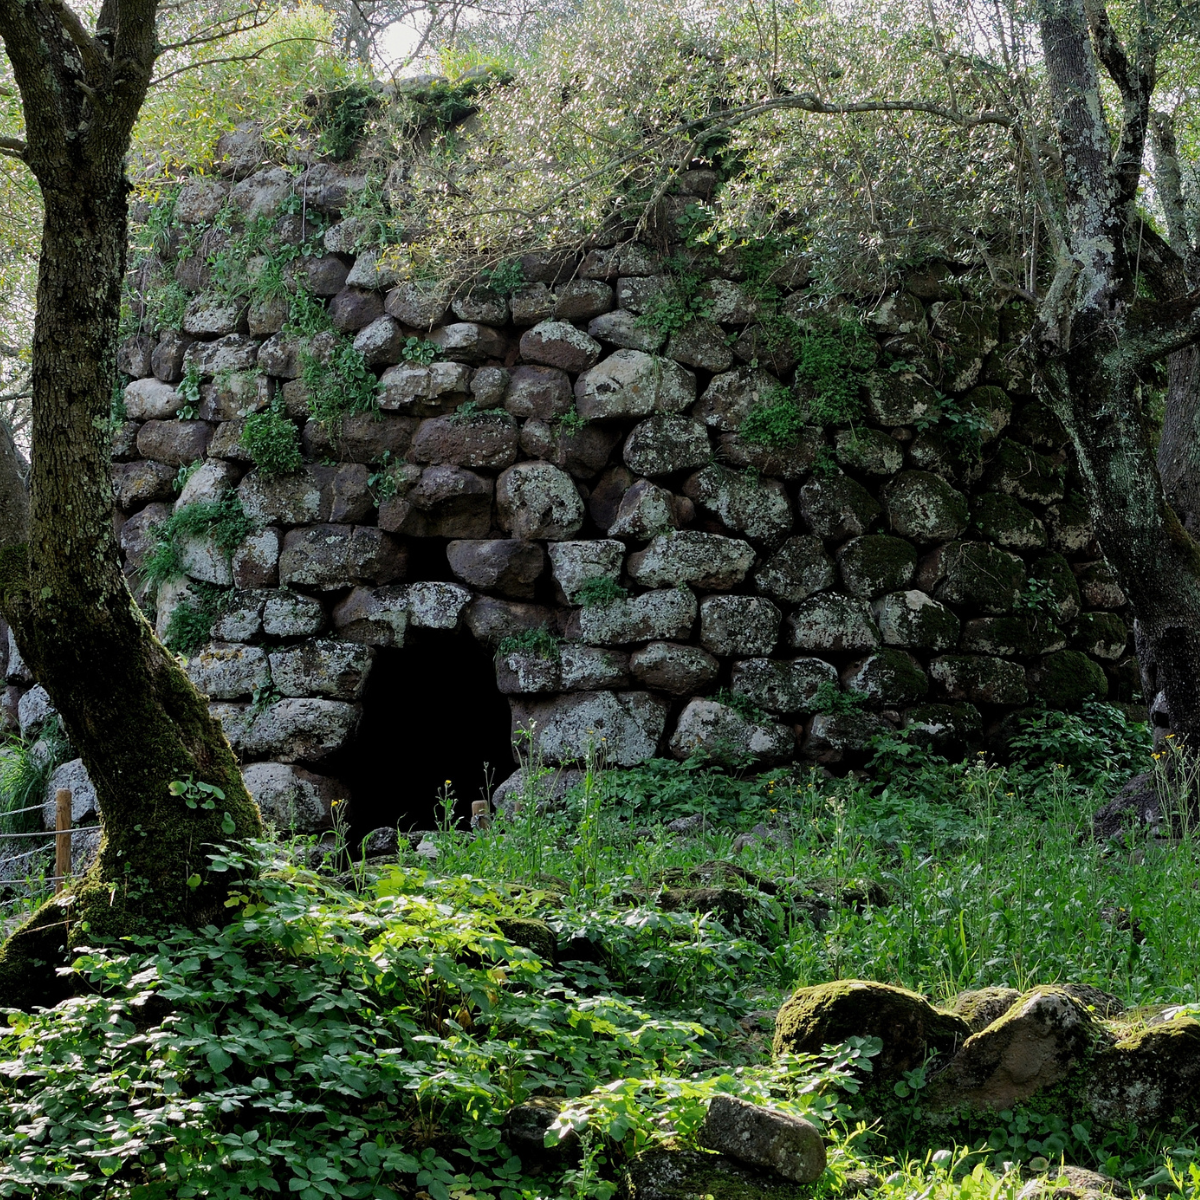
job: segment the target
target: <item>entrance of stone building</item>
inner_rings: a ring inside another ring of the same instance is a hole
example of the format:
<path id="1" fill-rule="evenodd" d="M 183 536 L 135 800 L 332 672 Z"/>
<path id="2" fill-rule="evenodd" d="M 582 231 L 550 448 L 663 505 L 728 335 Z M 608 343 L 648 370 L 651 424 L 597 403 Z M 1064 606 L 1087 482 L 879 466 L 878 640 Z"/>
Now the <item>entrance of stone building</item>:
<path id="1" fill-rule="evenodd" d="M 448 779 L 456 797 L 455 814 L 465 824 L 469 821 L 472 802 L 507 778 L 514 768 L 510 737 L 510 710 L 506 699 L 497 691 L 492 654 L 464 630 L 452 633 L 409 629 L 404 648 L 380 649 L 363 696 L 363 713 L 357 736 L 333 772 L 348 785 L 351 797 L 351 838 L 356 840 L 381 825 L 407 829 L 434 829 L 439 809 L 438 795 Z"/>

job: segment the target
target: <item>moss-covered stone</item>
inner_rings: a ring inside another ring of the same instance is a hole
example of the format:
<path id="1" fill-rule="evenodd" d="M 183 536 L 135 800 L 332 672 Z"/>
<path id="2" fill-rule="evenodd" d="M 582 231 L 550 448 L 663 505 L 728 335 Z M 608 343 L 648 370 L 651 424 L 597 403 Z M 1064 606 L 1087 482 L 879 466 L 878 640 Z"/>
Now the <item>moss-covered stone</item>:
<path id="1" fill-rule="evenodd" d="M 945 379 L 943 386 L 948 392 L 962 392 L 973 387 L 980 377 L 985 359 L 999 343 L 999 326 L 996 310 L 977 302 L 960 300 L 936 304 L 930 310 L 932 336 L 943 348 L 942 363 Z"/>
<path id="2" fill-rule="evenodd" d="M 950 540 L 962 533 L 970 519 L 968 503 L 965 496 L 932 472 L 906 471 L 894 478 L 884 489 L 883 498 L 891 528 L 895 533 L 920 543 L 928 543 Z"/>
<path id="3" fill-rule="evenodd" d="M 860 710 L 845 713 L 819 714 L 813 717 L 806 731 L 802 748 L 803 756 L 808 760 L 825 766 L 843 763 L 862 763 L 870 756 L 872 739 L 888 732 L 890 728 L 877 714 Z"/>
<path id="4" fill-rule="evenodd" d="M 810 535 L 797 535 L 787 539 L 777 552 L 755 573 L 754 580 L 756 588 L 776 601 L 789 604 L 800 603 L 813 594 L 833 586 L 836 581 L 834 565 L 824 548 L 821 539 Z"/>
<path id="5" fill-rule="evenodd" d="M 1055 451 L 1068 443 L 1069 435 L 1064 425 L 1048 406 L 1040 401 L 1035 400 L 1020 406 L 1013 418 L 1010 431 L 1013 438 L 1041 450 Z"/>
<path id="6" fill-rule="evenodd" d="M 994 440 L 1008 425 L 1011 417 L 1013 405 L 1012 400 L 1002 387 L 988 384 L 973 387 L 963 399 L 961 406 L 963 410 L 973 415 L 980 424 L 980 439 L 985 443 Z"/>
<path id="7" fill-rule="evenodd" d="M 891 427 L 911 425 L 929 415 L 938 405 L 937 393 L 929 383 L 914 372 L 880 372 L 870 376 L 867 385 L 869 411 L 872 419 L 880 425 Z"/>
<path id="8" fill-rule="evenodd" d="M 988 356 L 985 362 L 982 377 L 985 382 L 997 386 L 1012 396 L 1030 396 L 1033 392 L 1033 380 L 1032 365 L 1028 355 L 1023 352 L 1019 343 L 1006 340 L 996 347 Z"/>
<path id="9" fill-rule="evenodd" d="M 1073 569 L 1083 601 L 1089 608 L 1106 609 L 1121 609 L 1127 604 L 1127 598 L 1109 564 L 1101 559 L 1092 562 L 1076 565 Z"/>
<path id="10" fill-rule="evenodd" d="M 812 479 L 800 489 L 800 508 L 806 522 L 813 533 L 822 538 L 839 541 L 864 534 L 882 513 L 881 506 L 861 484 L 843 475 Z"/>
<path id="11" fill-rule="evenodd" d="M 1004 548 L 1014 550 L 1045 549 L 1048 539 L 1044 524 L 1028 509 L 1013 497 L 996 493 L 988 493 L 975 498 L 972 504 L 972 523 L 982 537 Z"/>
<path id="12" fill-rule="evenodd" d="M 917 563 L 917 553 L 912 545 L 901 538 L 879 535 L 864 535 L 850 541 L 838 551 L 837 560 L 843 583 L 850 594 L 866 599 L 871 599 L 882 594 L 907 588 L 913 579 Z"/>
<path id="13" fill-rule="evenodd" d="M 903 463 L 903 450 L 900 443 L 883 431 L 867 427 L 839 430 L 835 438 L 835 452 L 838 462 L 842 465 L 865 474 L 887 476 L 897 474 Z"/>
<path id="14" fill-rule="evenodd" d="M 943 602 L 977 608 L 986 613 L 999 614 L 1010 611 L 1024 588 L 1026 575 L 1024 563 L 1015 555 L 982 542 L 963 542 L 948 548 L 943 558 L 944 575 L 935 592 L 935 597 Z"/>
<path id="15" fill-rule="evenodd" d="M 966 652 L 1027 659 L 1039 657 L 1065 648 L 1068 640 L 1047 615 L 1026 612 L 968 620 L 963 627 L 960 648 Z"/>
<path id="16" fill-rule="evenodd" d="M 1031 693 L 1049 708 L 1061 711 L 1068 711 L 1078 708 L 1089 698 L 1106 698 L 1108 688 L 1107 677 L 1100 665 L 1076 650 L 1068 649 L 1049 655 L 1030 670 L 1028 676 Z"/>
<path id="17" fill-rule="evenodd" d="M 693 1200 L 697 1197 L 709 1197 L 713 1200 L 807 1200 L 812 1191 L 811 1185 L 791 1183 L 772 1173 L 760 1171 L 723 1155 L 671 1146 L 658 1146 L 638 1154 L 630 1162 L 623 1178 L 621 1193 L 623 1200 Z"/>
<path id="18" fill-rule="evenodd" d="M 979 1032 L 1007 1013 L 1020 998 L 1022 994 L 1015 989 L 1002 987 L 991 987 L 982 989 L 960 993 L 955 1000 L 951 1010 L 968 1022 L 973 1034 Z"/>
<path id="19" fill-rule="evenodd" d="M 936 1009 L 924 997 L 905 989 L 871 981 L 845 980 L 799 989 L 781 1008 L 777 1018 L 773 1050 L 776 1055 L 787 1053 L 818 1053 L 824 1045 L 837 1044 L 852 1036 L 878 1036 L 884 1045 L 874 1064 L 873 1083 L 884 1082 L 921 1065 L 932 1056 L 950 1056 L 969 1036 L 969 1025 L 959 1016 Z"/>
<path id="20" fill-rule="evenodd" d="M 932 660 L 929 665 L 929 676 L 944 688 L 947 695 L 953 700 L 967 700 L 974 704 L 1011 706 L 1025 703 L 1028 698 L 1025 670 L 1018 664 L 997 657 L 966 655 L 944 655 Z"/>
<path id="21" fill-rule="evenodd" d="M 1200 1022 L 1190 1018 L 1177 1018 L 1130 1035 L 1096 1056 L 1082 1085 L 1087 1108 L 1096 1119 L 1108 1125 L 1122 1125 L 1132 1122 L 1144 1126 L 1171 1118 L 1188 1125 L 1200 1118 Z"/>
<path id="22" fill-rule="evenodd" d="M 898 708 L 921 699 L 927 694 L 929 687 L 928 677 L 914 658 L 903 650 L 884 648 L 864 659 L 850 665 L 842 672 L 841 679 L 845 690 L 866 695 L 881 707 Z"/>
<path id="23" fill-rule="evenodd" d="M 510 916 L 496 918 L 496 925 L 502 935 L 512 944 L 529 950 L 551 965 L 555 964 L 557 951 L 557 937 L 546 922 L 536 918 Z"/>
<path id="24" fill-rule="evenodd" d="M 1075 574 L 1065 558 L 1059 553 L 1050 551 L 1034 559 L 1029 568 L 1030 579 L 1040 585 L 1043 591 L 1048 590 L 1050 614 L 1059 624 L 1068 624 L 1075 619 L 1081 609 L 1081 590 Z"/>
<path id="25" fill-rule="evenodd" d="M 1078 494 L 1070 493 L 1061 502 L 1047 509 L 1046 518 L 1051 548 L 1063 554 L 1077 554 L 1085 550 L 1094 537 L 1091 519 L 1085 501 Z"/>
<path id="26" fill-rule="evenodd" d="M 934 427 L 919 432 L 908 447 L 908 460 L 912 468 L 933 473 L 948 481 L 973 482 L 982 475 L 982 465 L 978 457 L 967 452 L 963 445 L 953 440 Z"/>
<path id="27" fill-rule="evenodd" d="M 1072 647 L 1090 656 L 1108 661 L 1116 661 L 1124 655 L 1129 638 L 1129 630 L 1123 621 L 1111 612 L 1088 612 L 1080 615 L 1070 632 L 1070 643 Z"/>
<path id="28" fill-rule="evenodd" d="M 940 651 L 953 647 L 958 642 L 960 626 L 959 617 L 920 590 L 901 590 L 880 597 L 873 602 L 872 611 L 885 645 Z"/>
<path id="29" fill-rule="evenodd" d="M 1014 441 L 1010 438 L 1004 438 L 998 443 L 997 450 L 986 477 L 989 486 L 992 490 L 1017 497 L 1022 500 L 1048 504 L 1061 500 L 1064 494 L 1063 467 L 1030 447 Z"/>
<path id="30" fill-rule="evenodd" d="M 943 754 L 957 753 L 977 742 L 982 732 L 982 720 L 978 709 L 968 703 L 949 704 L 941 703 L 926 703 L 909 708 L 902 713 L 902 726 L 908 733 L 911 740 Z"/>

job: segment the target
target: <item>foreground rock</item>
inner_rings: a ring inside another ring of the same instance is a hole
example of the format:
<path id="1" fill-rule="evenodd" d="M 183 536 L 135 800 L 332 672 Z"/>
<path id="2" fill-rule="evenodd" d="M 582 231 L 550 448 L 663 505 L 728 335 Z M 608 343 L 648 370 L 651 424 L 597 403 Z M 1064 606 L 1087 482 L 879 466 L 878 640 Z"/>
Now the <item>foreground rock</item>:
<path id="1" fill-rule="evenodd" d="M 657 1147 L 637 1155 L 628 1166 L 622 1193 L 626 1200 L 693 1200 L 697 1197 L 710 1197 L 715 1200 L 807 1200 L 812 1190 L 809 1186 L 796 1184 L 723 1155 L 672 1147 Z"/>
<path id="2" fill-rule="evenodd" d="M 751 1166 L 770 1171 L 793 1183 L 811 1183 L 820 1177 L 826 1166 L 826 1152 L 820 1132 L 811 1122 L 727 1095 L 717 1095 L 711 1102 L 699 1136 L 700 1143 L 708 1148 L 725 1154 Z"/>

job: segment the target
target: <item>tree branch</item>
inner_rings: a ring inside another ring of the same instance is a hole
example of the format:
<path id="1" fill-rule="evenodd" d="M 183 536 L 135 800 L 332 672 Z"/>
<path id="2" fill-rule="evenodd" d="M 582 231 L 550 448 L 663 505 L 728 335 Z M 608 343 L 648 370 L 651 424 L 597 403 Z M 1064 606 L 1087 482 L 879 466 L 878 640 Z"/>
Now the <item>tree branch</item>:
<path id="1" fill-rule="evenodd" d="M 75 13 L 63 0 L 44 0 L 49 10 L 54 14 L 65 31 L 78 50 L 86 71 L 96 77 L 107 64 L 107 53 L 95 39 L 88 33 Z"/>
<path id="2" fill-rule="evenodd" d="M 0 155 L 11 157 L 20 160 L 24 160 L 27 147 L 24 140 L 5 137 L 0 137 Z"/>
<path id="3" fill-rule="evenodd" d="M 189 71 L 206 66 L 232 62 L 245 62 L 255 60 L 276 46 L 292 42 L 310 42 L 326 45 L 333 45 L 326 39 L 307 37 L 291 37 L 272 42 L 251 53 L 240 55 L 228 56 L 198 61 L 176 69 L 151 80 L 150 86 L 157 86 L 169 79 Z"/>

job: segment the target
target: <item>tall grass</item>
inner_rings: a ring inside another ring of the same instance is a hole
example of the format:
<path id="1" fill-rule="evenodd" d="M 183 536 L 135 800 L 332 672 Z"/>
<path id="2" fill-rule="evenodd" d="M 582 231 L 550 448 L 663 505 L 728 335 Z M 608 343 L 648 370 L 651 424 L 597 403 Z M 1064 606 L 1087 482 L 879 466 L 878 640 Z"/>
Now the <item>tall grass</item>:
<path id="1" fill-rule="evenodd" d="M 48 782 L 55 769 L 67 759 L 68 747 L 58 716 L 53 716 L 47 721 L 36 739 L 29 740 L 14 736 L 0 742 L 0 833 L 32 832 L 42 827 L 41 813 L 36 811 L 20 811 L 45 802 Z M 13 851 L 0 840 L 0 856 L 27 848 L 15 843 Z"/>

